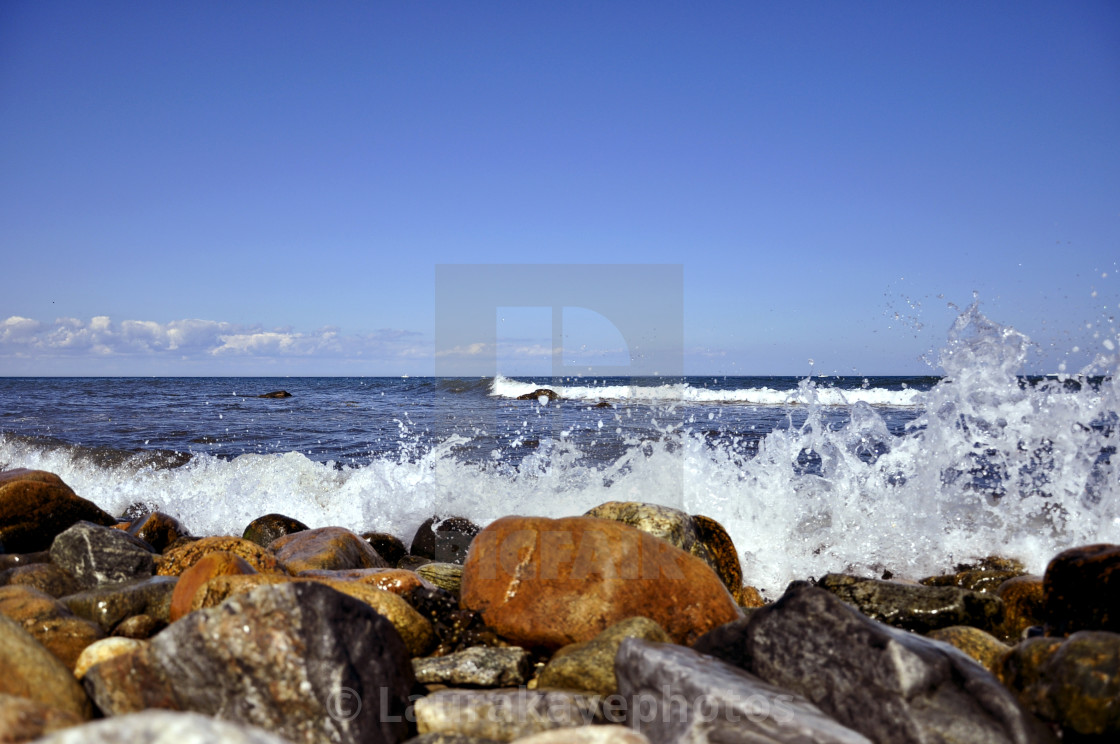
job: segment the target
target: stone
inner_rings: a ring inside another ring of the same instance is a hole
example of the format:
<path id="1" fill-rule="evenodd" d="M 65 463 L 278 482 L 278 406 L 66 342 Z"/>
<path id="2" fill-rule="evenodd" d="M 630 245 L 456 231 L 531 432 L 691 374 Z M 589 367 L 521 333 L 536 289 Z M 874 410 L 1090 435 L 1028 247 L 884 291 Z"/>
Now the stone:
<path id="1" fill-rule="evenodd" d="M 511 687 L 525 684 L 529 677 L 532 665 L 531 654 L 527 650 L 515 647 L 496 648 L 481 646 L 475 646 L 445 656 L 413 659 L 413 668 L 417 681 L 423 684 L 437 684 L 453 687 Z"/>
<path id="2" fill-rule="evenodd" d="M 50 550 L 52 562 L 74 577 L 83 589 L 105 584 L 118 583 L 150 577 L 155 573 L 155 557 L 150 547 L 140 539 L 119 530 L 80 521 L 70 527 L 55 538 Z"/>
<path id="3" fill-rule="evenodd" d="M 649 739 L 640 733 L 621 725 L 608 724 L 604 725 L 581 726 L 542 732 L 518 739 L 518 744 L 649 744 Z"/>
<path id="4" fill-rule="evenodd" d="M 627 638 L 621 644 L 616 664 L 622 720 L 645 735 L 654 744 L 674 744 L 678 742 L 747 743 L 762 742 L 813 742 L 817 744 L 872 744 L 867 737 L 839 723 L 803 697 L 772 685 L 743 670 L 684 647 Z M 608 704 L 604 706 L 604 716 L 614 722 L 611 709 Z"/>
<path id="5" fill-rule="evenodd" d="M 277 391 L 273 391 L 265 394 L 258 395 L 257 398 L 276 399 L 281 399 L 293 397 L 292 394 L 284 390 Z"/>
<path id="6" fill-rule="evenodd" d="M 452 563 L 432 562 L 417 568 L 416 573 L 431 584 L 437 586 L 457 595 L 460 593 L 463 569 L 462 565 Z"/>
<path id="7" fill-rule="evenodd" d="M 211 744 L 217 742 L 224 744 L 292 744 L 288 740 L 255 727 L 216 719 L 195 713 L 177 712 L 162 710 L 149 710 L 130 715 L 119 716 L 82 725 L 50 735 L 35 744 L 118 744 L 122 742 L 139 742 L 145 744 Z"/>
<path id="8" fill-rule="evenodd" d="M 122 584 L 106 585 L 65 597 L 60 600 L 73 614 L 96 623 L 104 632 L 110 632 L 119 622 L 133 615 L 147 614 L 163 622 L 169 622 L 170 602 L 178 577 L 156 576 L 146 580 Z"/>
<path id="9" fill-rule="evenodd" d="M 97 641 L 84 648 L 73 667 L 74 677 L 81 680 L 90 668 L 97 664 L 120 655 L 133 652 L 143 648 L 146 642 L 129 638 L 115 637 L 109 637 Z"/>
<path id="10" fill-rule="evenodd" d="M 676 547 L 708 562 L 712 559 L 710 553 L 698 534 L 693 518 L 685 512 L 670 507 L 639 502 L 621 502 L 614 501 L 601 504 L 586 512 L 584 516 L 606 519 L 620 522 L 665 540 Z M 742 578 L 740 568 L 739 579 L 735 584 L 741 586 Z M 713 519 L 709 521 L 713 524 L 718 525 Z"/>
<path id="11" fill-rule="evenodd" d="M 352 531 L 339 527 L 326 527 L 293 533 L 277 539 L 269 546 L 278 559 L 294 574 L 315 569 L 339 570 L 369 568 L 388 568 L 388 564 L 363 540 Z"/>
<path id="12" fill-rule="evenodd" d="M 91 502 L 80 497 L 55 474 L 40 470 L 15 469 L 0 472 L 0 550 L 11 553 L 29 553 L 49 549 L 55 537 L 75 523 L 83 520 L 99 525 L 110 526 L 116 523 L 115 519 Z"/>
<path id="13" fill-rule="evenodd" d="M 1066 638 L 1032 638 L 1022 642 L 1003 658 L 997 669 L 999 678 L 1017 694 L 1021 703 L 1041 718 L 1059 724 L 1066 733 L 1108 736 L 1115 740 L 1120 730 L 1120 634 L 1102 631 L 1078 631 Z"/>
<path id="14" fill-rule="evenodd" d="M 437 638 L 438 646 L 431 652 L 431 656 L 442 656 L 477 645 L 494 646 L 504 645 L 501 640 L 483 621 L 480 615 L 474 611 L 461 609 L 457 598 L 445 590 L 435 587 L 418 587 L 405 595 L 409 604 L 431 623 Z"/>
<path id="15" fill-rule="evenodd" d="M 89 621 L 74 615 L 63 603 L 31 587 L 17 586 L 0 587 L 0 613 L 18 623 L 69 669 L 73 668 L 77 659 L 87 646 L 103 638 L 104 634 L 98 626 Z"/>
<path id="16" fill-rule="evenodd" d="M 751 670 L 751 661 L 748 653 L 746 629 L 754 613 L 748 615 L 713 629 L 696 640 L 691 647 L 699 653 L 711 656 L 746 670 Z"/>
<path id="17" fill-rule="evenodd" d="M 607 696 L 618 693 L 618 686 L 615 674 L 615 661 L 619 647 L 625 638 L 636 638 L 656 642 L 670 642 L 668 634 L 656 622 L 644 617 L 633 617 L 622 621 L 606 629 L 590 641 L 568 645 L 557 651 L 547 663 L 538 678 L 538 688 L 555 688 L 579 690 Z"/>
<path id="18" fill-rule="evenodd" d="M 539 388 L 531 392 L 520 395 L 515 398 L 517 400 L 534 400 L 538 401 L 542 398 L 546 399 L 549 401 L 559 400 L 560 398 L 559 394 L 550 389 L 544 388 Z"/>
<path id="19" fill-rule="evenodd" d="M 395 536 L 387 533 L 373 532 L 361 533 L 362 538 L 391 566 L 396 566 L 400 559 L 409 553 L 402 541 Z"/>
<path id="20" fill-rule="evenodd" d="M 112 631 L 112 636 L 142 640 L 148 639 L 163 629 L 168 623 L 146 614 L 139 614 L 127 617 L 115 626 Z"/>
<path id="21" fill-rule="evenodd" d="M 424 579 L 416 572 L 392 568 L 374 568 L 370 569 L 326 570 L 311 570 L 300 572 L 298 577 L 305 578 L 328 579 L 361 583 L 405 597 L 414 589 L 420 587 L 434 588 L 435 585 Z"/>
<path id="22" fill-rule="evenodd" d="M 34 564 L 49 563 L 50 561 L 49 550 L 25 553 L 0 553 L 0 573 L 13 569 Z"/>
<path id="23" fill-rule="evenodd" d="M 276 539 L 310 529 L 307 525 L 293 518 L 273 513 L 255 519 L 245 529 L 242 537 L 264 548 L 268 548 Z"/>
<path id="24" fill-rule="evenodd" d="M 422 734 L 431 733 L 456 734 L 509 741 L 543 731 L 601 723 L 600 702 L 597 697 L 568 691 L 544 691 L 521 688 L 507 688 L 491 690 L 444 689 L 416 700 L 414 710 L 418 732 Z"/>
<path id="25" fill-rule="evenodd" d="M 966 564 L 958 565 L 955 573 L 924 578 L 919 583 L 930 586 L 955 586 L 983 593 L 996 593 L 1000 585 L 1007 580 L 1027 573 L 1021 561 L 1013 559 L 1007 559 L 995 556 L 989 556 L 972 565 Z"/>
<path id="26" fill-rule="evenodd" d="M 422 655 L 431 649 L 436 640 L 432 625 L 400 596 L 358 582 L 325 580 L 297 577 L 286 577 L 273 574 L 215 576 L 207 581 L 195 593 L 191 611 L 216 607 L 231 597 L 250 592 L 262 586 L 289 583 L 320 583 L 363 602 L 391 622 L 413 655 Z"/>
<path id="27" fill-rule="evenodd" d="M 998 597 L 952 586 L 936 587 L 861 578 L 842 574 L 828 574 L 819 581 L 817 586 L 828 591 L 853 606 L 872 619 L 897 627 L 921 633 L 955 625 L 969 625 L 986 630 L 994 630 L 1003 622 L 1003 605 Z"/>
<path id="28" fill-rule="evenodd" d="M 701 515 L 693 515 L 691 518 L 697 538 L 706 549 L 708 553 L 707 561 L 713 568 L 732 594 L 740 606 L 754 607 L 763 605 L 763 599 L 756 588 L 743 586 L 743 578 L 740 558 L 734 543 L 724 527 L 717 520 Z"/>
<path id="29" fill-rule="evenodd" d="M 471 543 L 481 529 L 465 517 L 454 516 L 447 518 L 433 517 L 425 520 L 418 529 L 411 543 L 410 554 L 431 559 L 435 562 L 460 564 L 464 562 Z"/>
<path id="30" fill-rule="evenodd" d="M 53 563 L 35 563 L 10 569 L 0 584 L 12 586 L 25 586 L 37 589 L 53 597 L 57 598 L 80 591 L 82 588 L 74 577 Z"/>
<path id="31" fill-rule="evenodd" d="M 476 537 L 464 568 L 461 596 L 462 607 L 480 612 L 485 623 L 513 644 L 528 648 L 556 649 L 574 642 L 590 640 L 611 625 L 629 617 L 645 616 L 660 624 L 676 643 L 689 643 L 710 629 L 740 616 L 740 610 L 723 584 L 708 564 L 656 537 L 619 522 L 580 516 L 555 520 L 536 517 L 505 517 L 491 524 Z"/>
<path id="32" fill-rule="evenodd" d="M 85 683 L 100 708 L 109 716 L 153 707 L 187 710 L 242 724 L 257 726 L 296 742 L 397 742 L 407 737 L 406 707 L 414 682 L 408 650 L 389 621 L 363 603 L 316 582 L 294 581 L 259 587 L 243 595 L 233 596 L 221 606 L 190 613 L 152 639 L 144 648 L 95 665 L 86 674 Z"/>
<path id="33" fill-rule="evenodd" d="M 1045 625 L 1048 635 L 1063 636 L 1082 630 L 1103 630 L 1120 633 L 1120 545 L 1098 544 L 1073 548 L 1062 552 L 1050 560 L 1044 575 L 1044 607 Z"/>
<path id="34" fill-rule="evenodd" d="M 67 667 L 15 621 L 0 615 L 0 669 L 4 670 L 0 677 L 0 693 L 27 698 L 56 708 L 84 720 L 88 720 L 93 713 L 90 701 Z"/>
<path id="35" fill-rule="evenodd" d="M 496 740 L 482 737 L 468 736 L 457 734 L 433 733 L 418 735 L 408 740 L 403 744 L 502 744 Z"/>
<path id="36" fill-rule="evenodd" d="M 1002 657 L 1011 651 L 1011 647 L 1001 642 L 993 636 L 977 628 L 966 626 L 951 626 L 946 628 L 938 629 L 930 632 L 926 637 L 950 645 L 964 653 L 990 672 L 994 670 Z"/>
<path id="37" fill-rule="evenodd" d="M 0 743 L 12 744 L 35 741 L 46 734 L 81 724 L 84 720 L 73 713 L 64 711 L 42 702 L 22 697 L 5 694 L 0 694 Z"/>
<path id="38" fill-rule="evenodd" d="M 142 540 L 152 546 L 155 551 L 161 553 L 168 547 L 182 538 L 191 536 L 189 531 L 174 517 L 158 511 L 153 511 L 134 519 L 128 528 L 127 533 Z"/>
<path id="39" fill-rule="evenodd" d="M 745 629 L 745 649 L 751 672 L 769 683 L 803 696 L 840 722 L 875 741 L 910 742 L 1054 742 L 1051 732 L 1034 718 L 996 678 L 955 648 L 872 620 L 826 590 L 806 585 L 792 585 L 779 601 L 755 611 Z"/>
<path id="40" fill-rule="evenodd" d="M 281 565 L 273 553 L 248 540 L 227 536 L 214 536 L 182 543 L 168 549 L 160 562 L 157 573 L 163 576 L 178 576 L 208 553 L 223 551 L 232 553 L 240 557 L 259 572 L 287 574 L 287 569 Z"/>
<path id="41" fill-rule="evenodd" d="M 243 559 L 233 553 L 218 551 L 207 554 L 181 574 L 172 594 L 168 620 L 174 622 L 184 615 L 191 611 L 195 594 L 206 581 L 217 576 L 228 575 L 249 575 L 259 573 Z"/>
<path id="42" fill-rule="evenodd" d="M 404 570 L 415 571 L 421 566 L 434 562 L 432 559 L 420 556 L 406 555 L 397 562 L 397 568 Z"/>
<path id="43" fill-rule="evenodd" d="M 1043 625 L 1044 603 L 1044 588 L 1042 576 L 1022 575 L 1003 582 L 996 592 L 1004 605 L 1004 621 L 994 634 L 1006 642 L 1017 643 L 1028 628 Z"/>

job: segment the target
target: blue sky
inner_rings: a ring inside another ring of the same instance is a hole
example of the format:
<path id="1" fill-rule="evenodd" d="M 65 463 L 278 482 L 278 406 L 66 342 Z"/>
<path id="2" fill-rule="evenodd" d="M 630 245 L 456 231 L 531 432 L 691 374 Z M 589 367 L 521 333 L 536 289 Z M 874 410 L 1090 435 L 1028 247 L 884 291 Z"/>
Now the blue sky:
<path id="1" fill-rule="evenodd" d="M 434 275 L 438 264 L 680 264 L 683 268 L 685 370 L 703 374 L 928 373 L 956 312 L 977 296 L 985 313 L 1038 342 L 1037 370 L 1076 369 L 1117 336 L 1120 284 L 1120 10 L 1115 2 L 462 3 L 440 2 L 11 2 L 0 3 L 0 240 L 5 282 L 0 297 L 0 374 L 431 374 L 434 369 Z M 510 372 L 556 347 L 538 309 L 523 308 L 498 335 Z M 565 327 L 565 355 L 619 360 L 618 334 L 604 322 Z"/>

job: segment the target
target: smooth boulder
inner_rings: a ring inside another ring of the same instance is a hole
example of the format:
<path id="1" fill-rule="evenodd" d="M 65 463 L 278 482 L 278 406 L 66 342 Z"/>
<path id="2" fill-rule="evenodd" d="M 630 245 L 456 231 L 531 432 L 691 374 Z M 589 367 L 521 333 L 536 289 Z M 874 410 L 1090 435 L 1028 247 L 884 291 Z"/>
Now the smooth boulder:
<path id="1" fill-rule="evenodd" d="M 30 553 L 49 549 L 55 537 L 75 523 L 85 521 L 104 526 L 116 525 L 116 520 L 93 503 L 79 496 L 57 475 L 46 471 L 22 469 L 0 471 L 0 550 L 10 553 Z"/>

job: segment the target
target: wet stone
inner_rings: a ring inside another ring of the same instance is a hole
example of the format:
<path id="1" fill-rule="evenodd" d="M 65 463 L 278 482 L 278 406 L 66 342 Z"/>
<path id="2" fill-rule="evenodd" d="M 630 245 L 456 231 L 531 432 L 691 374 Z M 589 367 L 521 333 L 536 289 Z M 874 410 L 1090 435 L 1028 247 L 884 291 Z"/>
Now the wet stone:
<path id="1" fill-rule="evenodd" d="M 1003 622 L 1003 605 L 998 597 L 956 587 L 938 587 L 911 585 L 839 574 L 827 574 L 816 585 L 855 607 L 870 618 L 897 627 L 921 633 L 955 625 L 968 625 L 986 630 L 996 629 Z"/>
<path id="2" fill-rule="evenodd" d="M 946 643 L 960 650 L 986 669 L 992 672 L 1003 656 L 1011 651 L 1011 647 L 1001 642 L 993 636 L 977 628 L 966 626 L 953 626 L 932 631 L 925 637 L 938 641 Z"/>
<path id="3" fill-rule="evenodd" d="M 326 527 L 298 532 L 277 539 L 271 543 L 270 548 L 280 562 L 286 565 L 293 574 L 316 569 L 337 570 L 388 567 L 387 563 L 365 541 L 352 531 L 339 527 Z"/>
<path id="4" fill-rule="evenodd" d="M 74 577 L 82 588 L 91 588 L 99 585 L 126 582 L 151 576 L 155 571 L 155 556 L 148 544 L 126 532 L 82 521 L 73 525 L 56 537 L 50 549 L 52 562 Z"/>
<path id="5" fill-rule="evenodd" d="M 554 654 L 542 671 L 538 679 L 538 688 L 554 688 L 571 689 L 610 695 L 619 692 L 615 671 L 615 661 L 619 647 L 625 638 L 636 638 L 656 642 L 667 642 L 671 639 L 656 622 L 643 617 L 634 617 L 622 621 L 606 629 L 592 640 L 563 647 Z"/>
<path id="6" fill-rule="evenodd" d="M 413 590 L 420 587 L 435 588 L 435 586 L 424 579 L 416 572 L 393 568 L 375 568 L 371 569 L 323 570 L 311 570 L 300 572 L 299 577 L 306 578 L 329 579 L 343 581 L 352 581 L 388 591 L 406 597 Z"/>
<path id="7" fill-rule="evenodd" d="M 250 541 L 235 537 L 225 536 L 214 536 L 196 540 L 188 539 L 181 540 L 165 552 L 158 568 L 158 575 L 177 577 L 207 554 L 222 551 L 232 553 L 243 559 L 256 570 L 263 573 L 287 573 L 287 569 L 281 565 L 274 554 Z"/>
<path id="8" fill-rule="evenodd" d="M 477 645 L 494 646 L 504 645 L 494 631 L 485 625 L 480 615 L 473 611 L 461 609 L 457 598 L 445 590 L 435 587 L 419 587 L 404 595 L 408 602 L 424 617 L 430 621 L 437 638 L 438 645 L 431 655 L 442 656 Z"/>
<path id="9" fill-rule="evenodd" d="M 37 589 L 53 597 L 62 597 L 79 591 L 83 588 L 75 578 L 58 566 L 52 563 L 36 563 L 10 569 L 0 581 L 0 585 L 25 586 Z"/>
<path id="10" fill-rule="evenodd" d="M 181 538 L 189 536 L 189 532 L 177 519 L 159 511 L 154 511 L 133 519 L 126 533 L 142 540 L 153 547 L 155 551 L 161 552 Z"/>
<path id="11" fill-rule="evenodd" d="M 1044 613 L 1048 635 L 1062 636 L 1081 630 L 1103 630 L 1120 633 L 1120 545 L 1099 544 L 1069 549 L 1060 553 L 1051 560 L 1044 574 Z"/>
<path id="12" fill-rule="evenodd" d="M 461 564 L 465 561 L 467 552 L 473 539 L 481 529 L 467 518 L 454 516 L 447 518 L 433 517 L 426 520 L 418 529 L 411 543 L 410 554 L 431 559 L 435 562 Z"/>
<path id="13" fill-rule="evenodd" d="M 34 564 L 50 563 L 50 558 L 48 549 L 43 551 L 28 553 L 4 553 L 0 554 L 0 573 L 13 569 Z"/>
<path id="14" fill-rule="evenodd" d="M 283 537 L 310 529 L 307 525 L 293 518 L 273 513 L 255 519 L 244 529 L 243 538 L 264 548 L 268 548 L 276 540 Z"/>
<path id="15" fill-rule="evenodd" d="M 458 596 L 461 587 L 463 568 L 461 564 L 433 562 L 424 565 L 417 568 L 416 573 L 430 583 L 446 590 Z"/>
<path id="16" fill-rule="evenodd" d="M 173 622 L 191 611 L 195 594 L 209 579 L 222 575 L 249 575 L 259 573 L 244 560 L 230 552 L 219 551 L 207 554 L 181 574 L 173 592 L 169 613 L 169 622 Z"/>
<path id="17" fill-rule="evenodd" d="M 102 630 L 92 622 L 76 616 L 61 602 L 31 587 L 9 586 L 0 588 L 0 613 L 17 622 L 69 669 L 73 668 L 78 658 L 86 647 L 104 637 Z"/>
<path id="18" fill-rule="evenodd" d="M 129 617 L 121 621 L 112 631 L 112 636 L 142 640 L 148 639 L 166 627 L 168 623 L 146 614 L 138 614 Z"/>
<path id="19" fill-rule="evenodd" d="M 76 615 L 92 621 L 107 633 L 121 621 L 133 615 L 145 614 L 164 622 L 169 622 L 169 616 L 171 599 L 178 577 L 157 576 L 146 580 L 124 584 L 106 585 L 62 598 L 62 602 Z"/>
<path id="20" fill-rule="evenodd" d="M 387 533 L 373 532 L 361 533 L 362 538 L 391 566 L 396 566 L 401 559 L 409 553 L 401 540 L 395 536 Z"/>
<path id="21" fill-rule="evenodd" d="M 9 553 L 29 553 L 48 550 L 56 536 L 77 522 L 85 521 L 104 526 L 113 526 L 116 520 L 91 502 L 79 496 L 55 474 L 39 470 L 15 469 L 0 472 L 0 549 Z"/>
<path id="22" fill-rule="evenodd" d="M 82 719 L 88 719 L 92 713 L 90 701 L 68 668 L 16 622 L 0 614 L 0 668 L 3 672 L 0 676 L 0 693 L 27 698 L 56 708 Z"/>
<path id="23" fill-rule="evenodd" d="M 1028 628 L 1042 625 L 1044 612 L 1044 585 L 1042 576 L 1023 575 L 1006 581 L 997 589 L 997 594 L 1003 602 L 1005 610 L 1004 621 L 995 634 L 1006 642 L 1017 643 Z"/>
<path id="24" fill-rule="evenodd" d="M 453 687 L 509 687 L 521 685 L 527 681 L 532 665 L 531 654 L 524 649 L 513 647 L 494 647 L 476 646 L 441 657 L 413 658 L 413 668 L 417 681 L 424 684 L 437 684 Z"/>

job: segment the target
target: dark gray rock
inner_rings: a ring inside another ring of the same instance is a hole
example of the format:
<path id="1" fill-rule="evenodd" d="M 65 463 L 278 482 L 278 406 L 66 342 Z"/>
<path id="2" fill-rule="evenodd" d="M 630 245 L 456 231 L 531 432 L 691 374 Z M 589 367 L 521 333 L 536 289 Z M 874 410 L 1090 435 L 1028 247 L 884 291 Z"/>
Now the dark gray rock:
<path id="1" fill-rule="evenodd" d="M 126 582 L 150 576 L 155 573 L 155 557 L 149 544 L 123 531 L 80 520 L 54 538 L 50 551 L 52 562 L 71 575 L 84 589 L 103 584 Z"/>
<path id="2" fill-rule="evenodd" d="M 779 601 L 755 612 L 746 628 L 745 653 L 751 664 L 748 670 L 772 684 L 804 696 L 834 718 L 874 740 L 894 742 L 975 744 L 1054 742 L 1052 734 L 1018 703 L 1014 696 L 990 674 L 956 648 L 875 622 L 825 590 L 804 585 L 791 587 Z"/>
<path id="3" fill-rule="evenodd" d="M 872 619 L 894 626 L 921 633 L 957 625 L 968 625 L 992 632 L 1002 624 L 1004 613 L 1002 601 L 998 597 L 953 586 L 932 586 L 904 584 L 839 574 L 828 574 L 819 581 L 817 586 L 828 591 L 853 606 Z"/>
<path id="4" fill-rule="evenodd" d="M 714 743 L 813 742 L 818 743 L 871 744 L 865 736 L 839 723 L 804 698 L 769 684 L 749 673 L 685 647 L 630 638 L 623 641 L 619 649 L 615 670 L 627 723 L 648 737 L 653 744 L 673 744 L 677 742 Z M 609 698 L 603 710 L 610 711 Z"/>
<path id="5" fill-rule="evenodd" d="M 399 742 L 408 735 L 406 708 L 414 682 L 408 651 L 392 624 L 364 603 L 316 582 L 294 582 L 264 586 L 231 598 L 218 606 L 190 613 L 156 636 L 142 650 L 113 658 L 90 669 L 84 681 L 94 700 L 106 714 L 117 715 L 152 707 L 188 710 L 235 722 L 258 726 L 297 742 Z"/>
<path id="6" fill-rule="evenodd" d="M 178 577 L 155 576 L 148 579 L 124 584 L 109 584 L 65 597 L 60 600 L 76 615 L 98 624 L 104 631 L 109 632 L 121 621 L 133 615 L 146 614 L 164 623 L 169 622 L 170 602 Z"/>
<path id="7" fill-rule="evenodd" d="M 467 518 L 454 516 L 449 518 L 431 517 L 418 528 L 411 545 L 410 554 L 431 559 L 436 562 L 451 563 L 462 565 L 472 540 L 481 529 Z"/>
<path id="8" fill-rule="evenodd" d="M 211 744 L 216 741 L 225 744 L 286 744 L 287 740 L 258 728 L 219 720 L 193 713 L 151 710 L 136 714 L 111 718 L 68 729 L 38 740 L 40 744 L 117 744 L 121 742 L 142 742 L 146 744 Z"/>
<path id="9" fill-rule="evenodd" d="M 426 684 L 439 684 L 456 687 L 464 686 L 475 687 L 506 687 L 522 685 L 527 681 L 532 665 L 531 654 L 527 650 L 515 647 L 503 647 L 497 648 L 476 646 L 441 657 L 415 658 L 412 662 L 417 681 Z"/>
<path id="10" fill-rule="evenodd" d="M 161 552 L 184 537 L 189 537 L 190 533 L 177 519 L 159 511 L 153 511 L 142 515 L 132 520 L 127 532 L 152 546 L 157 552 Z"/>

